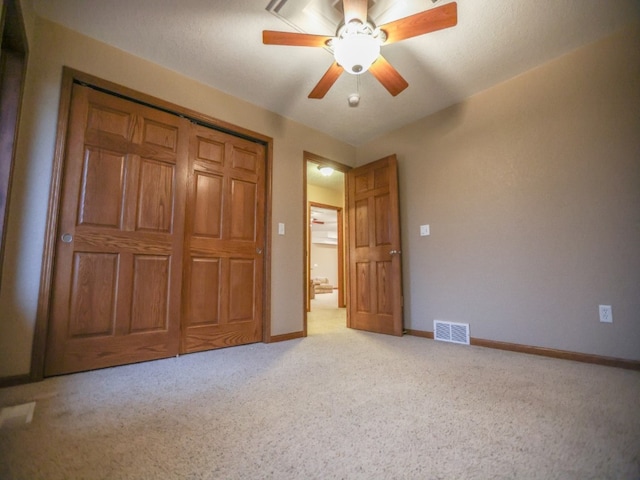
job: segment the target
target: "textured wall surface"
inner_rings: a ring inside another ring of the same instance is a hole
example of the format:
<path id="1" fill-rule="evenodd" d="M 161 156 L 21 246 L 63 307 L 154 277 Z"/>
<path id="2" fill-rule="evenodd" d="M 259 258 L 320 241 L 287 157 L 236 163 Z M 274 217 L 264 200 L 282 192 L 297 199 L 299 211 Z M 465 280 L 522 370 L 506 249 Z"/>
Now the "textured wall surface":
<path id="1" fill-rule="evenodd" d="M 405 322 L 410 329 L 432 331 L 434 319 L 468 322 L 473 337 L 640 360 L 640 48 L 640 27 L 636 24 L 608 38 L 564 56 L 446 110 L 384 136 L 358 149 L 358 165 L 394 152 L 399 156 L 405 297 Z M 598 304 L 613 305 L 613 324 L 599 323 Z M 419 237 L 419 224 L 431 225 L 431 237 Z"/>

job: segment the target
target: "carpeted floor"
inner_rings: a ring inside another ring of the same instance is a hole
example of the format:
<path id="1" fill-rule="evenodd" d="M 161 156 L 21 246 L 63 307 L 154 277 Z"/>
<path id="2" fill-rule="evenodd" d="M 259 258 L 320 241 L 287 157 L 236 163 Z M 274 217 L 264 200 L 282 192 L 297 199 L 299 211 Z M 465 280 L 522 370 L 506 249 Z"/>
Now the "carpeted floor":
<path id="1" fill-rule="evenodd" d="M 410 336 L 399 338 L 346 329 L 344 311 L 331 308 L 329 296 L 315 300 L 309 317 L 308 338 L 267 345 L 258 344 L 187 355 L 181 357 L 47 379 L 43 382 L 0 390 L 0 407 L 36 400 L 35 413 L 31 424 L 0 429 L 0 479 L 523 479 L 640 479 L 640 372 L 432 341 Z"/>

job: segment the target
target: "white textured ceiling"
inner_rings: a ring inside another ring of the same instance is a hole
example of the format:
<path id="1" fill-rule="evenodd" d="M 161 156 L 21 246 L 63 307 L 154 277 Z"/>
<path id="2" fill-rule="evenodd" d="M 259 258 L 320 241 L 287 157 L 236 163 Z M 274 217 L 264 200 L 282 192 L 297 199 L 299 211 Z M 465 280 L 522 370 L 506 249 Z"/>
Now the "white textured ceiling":
<path id="1" fill-rule="evenodd" d="M 356 108 L 348 107 L 347 96 L 356 90 L 356 78 L 344 73 L 323 100 L 311 100 L 306 97 L 333 61 L 330 53 L 323 49 L 304 47 L 267 46 L 262 44 L 261 33 L 263 29 L 295 31 L 293 27 L 266 10 L 269 0 L 32 0 L 37 14 L 106 43 L 191 77 L 220 90 L 317 129 L 353 145 L 359 145 L 377 136 L 437 111 L 577 48 L 606 36 L 626 24 L 640 19 L 640 0 L 458 0 L 458 26 L 382 47 L 382 53 L 410 84 L 398 97 L 392 97 L 368 72 L 360 77 L 361 104 Z M 401 16 L 445 4 L 449 0 L 396 0 Z M 319 0 L 289 0 L 289 6 L 294 4 L 302 9 Z M 328 33 L 318 24 L 318 30 L 307 33 Z M 311 26 L 305 23 L 304 30 L 311 30 Z"/>

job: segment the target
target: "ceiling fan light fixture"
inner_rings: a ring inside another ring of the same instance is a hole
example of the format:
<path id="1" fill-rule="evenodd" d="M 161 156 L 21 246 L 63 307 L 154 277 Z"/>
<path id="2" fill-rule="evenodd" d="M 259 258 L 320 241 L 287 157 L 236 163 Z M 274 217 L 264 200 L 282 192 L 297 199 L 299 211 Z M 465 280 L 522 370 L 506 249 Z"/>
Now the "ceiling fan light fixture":
<path id="1" fill-rule="evenodd" d="M 357 75 L 366 72 L 380 54 L 380 42 L 379 37 L 375 36 L 368 25 L 356 24 L 350 23 L 333 42 L 335 61 L 349 73 Z"/>
<path id="2" fill-rule="evenodd" d="M 332 175 L 334 171 L 335 170 L 331 167 L 327 166 L 318 166 L 318 169 L 323 176 L 327 177 Z"/>
<path id="3" fill-rule="evenodd" d="M 322 99 L 344 71 L 357 76 L 371 69 L 372 74 L 387 90 L 394 97 L 404 91 L 409 85 L 399 72 L 380 54 L 381 46 L 455 26 L 458 22 L 456 0 L 443 5 L 385 23 L 379 26 L 369 19 L 369 4 L 375 4 L 377 0 L 331 0 L 333 6 L 341 2 L 344 21 L 338 27 L 334 37 L 296 32 L 283 32 L 263 30 L 263 44 L 328 48 L 333 54 L 334 60 L 328 69 L 308 95 L 309 99 Z M 272 0 L 268 10 L 274 5 L 277 12 L 286 0 Z M 355 96 L 350 102 L 351 107 L 355 105 Z M 435 3 L 442 0 L 430 0 Z"/>

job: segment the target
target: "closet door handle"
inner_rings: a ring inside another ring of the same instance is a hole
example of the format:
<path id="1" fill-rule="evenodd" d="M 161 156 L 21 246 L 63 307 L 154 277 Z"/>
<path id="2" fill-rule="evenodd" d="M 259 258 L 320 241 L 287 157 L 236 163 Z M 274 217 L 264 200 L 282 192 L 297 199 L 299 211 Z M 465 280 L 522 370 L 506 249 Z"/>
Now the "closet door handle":
<path id="1" fill-rule="evenodd" d="M 262 249 L 258 248 L 256 248 L 256 252 L 257 254 L 261 254 L 262 253 Z"/>
<path id="2" fill-rule="evenodd" d="M 72 235 L 68 233 L 64 233 L 61 237 L 62 242 L 65 243 L 70 243 L 73 241 L 73 237 Z"/>

